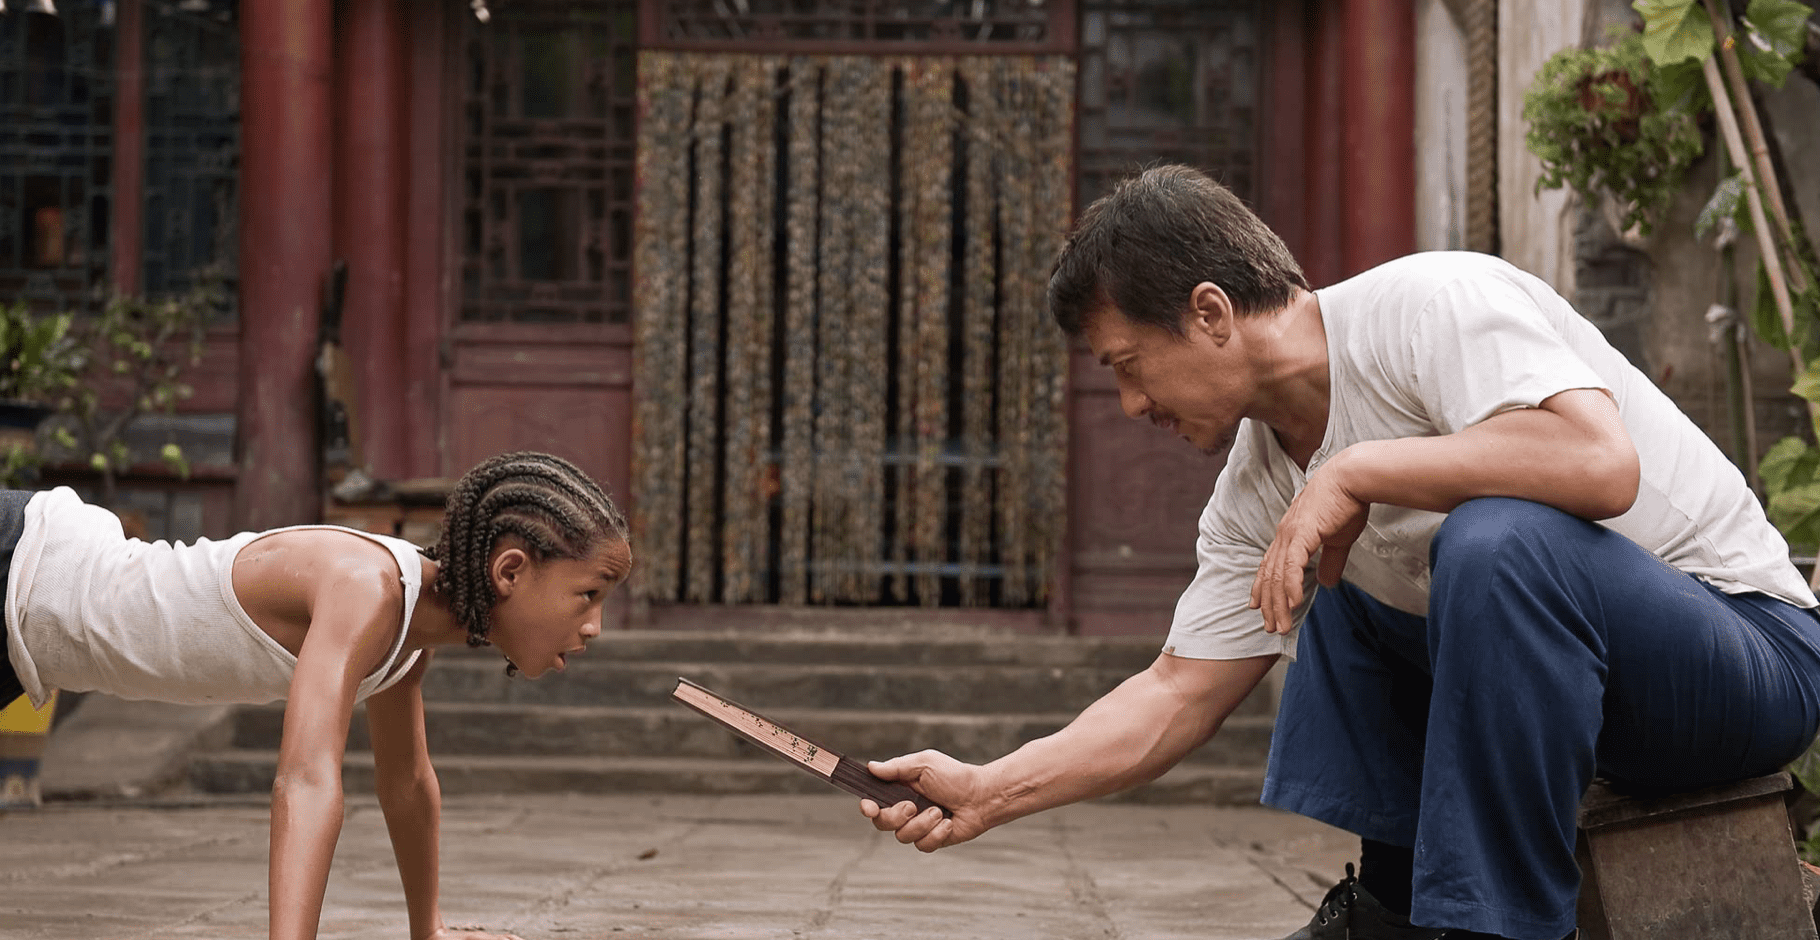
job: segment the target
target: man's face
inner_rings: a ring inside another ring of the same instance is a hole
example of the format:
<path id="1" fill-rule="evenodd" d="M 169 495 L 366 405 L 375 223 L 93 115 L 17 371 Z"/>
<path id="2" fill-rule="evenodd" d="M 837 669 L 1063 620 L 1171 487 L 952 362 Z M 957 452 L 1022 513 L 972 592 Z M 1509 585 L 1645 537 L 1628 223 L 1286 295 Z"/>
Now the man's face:
<path id="1" fill-rule="evenodd" d="M 1249 373 L 1235 347 L 1232 310 L 1222 294 L 1211 302 L 1204 301 L 1185 314 L 1186 335 L 1179 337 L 1159 327 L 1133 323 L 1115 305 L 1107 304 L 1086 320 L 1084 335 L 1098 361 L 1114 370 L 1123 411 L 1133 419 L 1146 419 L 1210 455 L 1222 454 L 1232 445 L 1238 423 L 1248 406 L 1251 392 Z"/>

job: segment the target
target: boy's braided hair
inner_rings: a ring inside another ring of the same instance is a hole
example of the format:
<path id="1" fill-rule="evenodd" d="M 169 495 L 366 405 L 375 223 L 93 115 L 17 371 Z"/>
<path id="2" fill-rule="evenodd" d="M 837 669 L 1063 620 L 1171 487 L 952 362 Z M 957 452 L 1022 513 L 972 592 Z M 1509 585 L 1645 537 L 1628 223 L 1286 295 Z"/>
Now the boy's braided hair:
<path id="1" fill-rule="evenodd" d="M 486 646 L 492 607 L 496 599 L 489 572 L 492 551 L 499 538 L 508 534 L 522 539 L 529 554 L 539 562 L 553 558 L 588 558 L 604 543 L 630 541 L 625 518 L 595 481 L 567 460 L 544 453 L 518 452 L 497 455 L 472 468 L 459 480 L 447 500 L 440 540 L 424 553 L 441 564 L 431 588 L 446 597 L 457 620 L 466 630 L 469 646 Z"/>

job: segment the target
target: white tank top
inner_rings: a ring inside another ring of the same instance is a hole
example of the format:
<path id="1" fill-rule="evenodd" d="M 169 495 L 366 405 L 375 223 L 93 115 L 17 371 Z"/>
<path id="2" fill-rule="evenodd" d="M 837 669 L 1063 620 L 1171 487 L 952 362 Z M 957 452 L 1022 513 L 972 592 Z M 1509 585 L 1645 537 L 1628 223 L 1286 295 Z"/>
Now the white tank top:
<path id="1" fill-rule="evenodd" d="M 125 538 L 117 516 L 105 509 L 84 503 L 70 488 L 61 487 L 34 495 L 26 506 L 22 539 L 15 550 L 5 593 L 6 640 L 13 667 L 34 705 L 42 705 L 52 689 L 97 690 L 123 698 L 191 704 L 270 702 L 286 698 L 297 659 L 246 615 L 232 588 L 232 565 L 240 549 L 268 532 L 246 532 L 218 542 L 200 538 L 192 545 Z M 389 548 L 399 565 L 404 593 L 403 620 L 384 662 L 360 683 L 357 702 L 395 683 L 416 662 L 418 652 L 397 663 L 421 585 L 421 565 L 416 547 L 400 539 L 331 526 L 300 526 L 289 529 L 331 529 L 353 532 Z"/>

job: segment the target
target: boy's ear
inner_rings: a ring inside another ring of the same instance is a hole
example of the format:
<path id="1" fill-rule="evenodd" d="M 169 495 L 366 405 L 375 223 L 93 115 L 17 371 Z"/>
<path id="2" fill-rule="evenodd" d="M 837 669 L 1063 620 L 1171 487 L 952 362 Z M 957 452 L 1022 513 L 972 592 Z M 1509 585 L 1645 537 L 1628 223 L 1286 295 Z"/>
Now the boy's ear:
<path id="1" fill-rule="evenodd" d="M 509 547 L 500 551 L 494 556 L 489 565 L 489 574 L 496 596 L 503 598 L 509 595 L 525 572 L 529 561 L 528 555 L 522 548 Z"/>

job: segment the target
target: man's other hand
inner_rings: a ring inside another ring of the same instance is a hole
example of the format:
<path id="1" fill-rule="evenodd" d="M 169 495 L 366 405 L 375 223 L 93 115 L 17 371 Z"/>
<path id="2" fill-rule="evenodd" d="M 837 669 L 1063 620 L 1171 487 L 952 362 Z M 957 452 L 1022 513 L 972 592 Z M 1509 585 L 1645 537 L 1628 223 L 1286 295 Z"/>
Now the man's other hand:
<path id="1" fill-rule="evenodd" d="M 1305 488 L 1296 496 L 1278 525 L 1274 540 L 1267 551 L 1252 588 L 1250 606 L 1263 614 L 1266 631 L 1283 635 L 1294 627 L 1294 612 L 1304 599 L 1304 570 L 1319 551 L 1318 583 L 1331 587 L 1339 582 L 1352 546 L 1366 526 L 1370 504 L 1353 496 L 1344 484 L 1340 464 L 1351 452 L 1350 447 L 1311 475 Z"/>

